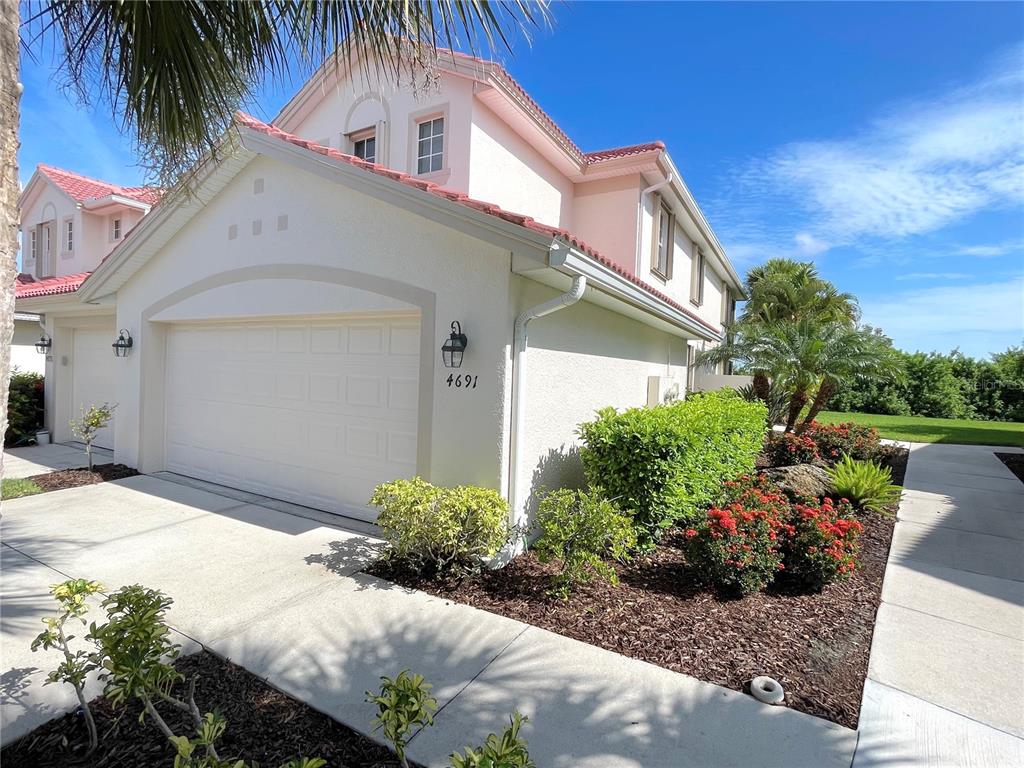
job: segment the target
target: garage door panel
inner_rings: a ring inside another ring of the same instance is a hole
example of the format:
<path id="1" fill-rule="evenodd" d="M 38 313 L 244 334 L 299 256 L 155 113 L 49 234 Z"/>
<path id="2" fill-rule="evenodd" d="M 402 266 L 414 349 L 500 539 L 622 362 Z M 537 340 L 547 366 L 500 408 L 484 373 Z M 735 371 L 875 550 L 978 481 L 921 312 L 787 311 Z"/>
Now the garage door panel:
<path id="1" fill-rule="evenodd" d="M 351 512 L 351 507 L 365 505 L 373 488 L 380 482 L 415 474 L 417 441 L 419 325 L 406 316 L 280 324 L 173 326 L 168 333 L 167 354 L 166 459 L 169 470 L 332 511 Z"/>

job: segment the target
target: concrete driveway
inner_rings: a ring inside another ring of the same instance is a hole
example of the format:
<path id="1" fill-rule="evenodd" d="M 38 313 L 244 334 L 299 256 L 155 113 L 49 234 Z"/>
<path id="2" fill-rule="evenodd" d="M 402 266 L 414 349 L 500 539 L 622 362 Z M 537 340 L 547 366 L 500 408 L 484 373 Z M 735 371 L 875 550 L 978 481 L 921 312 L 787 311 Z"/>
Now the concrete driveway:
<path id="1" fill-rule="evenodd" d="M 147 475 L 15 500 L 4 505 L 2 559 L 3 741 L 11 740 L 72 705 L 63 687 L 39 685 L 54 660 L 27 651 L 41 616 L 51 610 L 47 585 L 71 577 L 95 578 L 111 588 L 134 582 L 162 589 L 176 600 L 168 618 L 181 636 L 239 664 L 303 701 L 366 733 L 373 715 L 363 700 L 365 690 L 379 686 L 379 677 L 408 667 L 427 676 L 442 707 L 434 727 L 415 736 L 409 756 L 427 765 L 447 766 L 449 753 L 500 729 L 514 707 L 532 718 L 525 731 L 535 760 L 546 768 L 670 768 L 744 765 L 849 768 L 857 734 L 835 724 L 785 708 L 771 708 L 740 694 L 479 610 L 392 585 L 357 573 L 380 545 L 371 535 L 249 502 Z"/>
<path id="2" fill-rule="evenodd" d="M 3 458 L 3 478 L 23 478 L 59 470 L 85 467 L 89 463 L 84 448 L 77 443 L 40 445 L 4 451 Z M 93 448 L 94 464 L 113 462 L 113 452 L 102 448 Z"/>

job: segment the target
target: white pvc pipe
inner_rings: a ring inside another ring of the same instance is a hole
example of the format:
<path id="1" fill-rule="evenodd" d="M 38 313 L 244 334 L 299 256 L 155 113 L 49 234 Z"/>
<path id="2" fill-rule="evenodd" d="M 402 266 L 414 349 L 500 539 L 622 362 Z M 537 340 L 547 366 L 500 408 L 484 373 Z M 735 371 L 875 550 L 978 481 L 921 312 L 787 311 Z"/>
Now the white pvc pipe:
<path id="1" fill-rule="evenodd" d="M 528 325 L 531 320 L 559 311 L 578 302 L 582 298 L 588 281 L 585 276 L 579 275 L 573 278 L 572 285 L 568 291 L 550 300 L 523 311 L 515 320 L 513 346 L 513 371 L 509 482 L 509 507 L 513 525 L 519 522 L 518 504 L 521 497 L 519 486 L 520 466 L 519 446 L 525 415 L 525 394 L 524 389 L 525 373 L 528 344 Z"/>

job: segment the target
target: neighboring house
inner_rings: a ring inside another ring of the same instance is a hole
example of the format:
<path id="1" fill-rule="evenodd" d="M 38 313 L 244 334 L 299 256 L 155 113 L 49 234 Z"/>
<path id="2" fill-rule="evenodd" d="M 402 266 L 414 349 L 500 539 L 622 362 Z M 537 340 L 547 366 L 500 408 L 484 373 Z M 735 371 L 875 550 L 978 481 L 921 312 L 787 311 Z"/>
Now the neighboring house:
<path id="1" fill-rule="evenodd" d="M 19 216 L 22 245 L 22 271 L 16 285 L 17 310 L 12 358 L 19 367 L 43 372 L 43 366 L 50 368 L 46 390 L 47 425 L 59 440 L 72 439 L 67 422 L 92 404 L 116 400 L 114 360 L 110 345 L 115 335 L 113 309 L 82 304 L 73 294 L 93 269 L 116 247 L 159 199 L 159 191 L 143 187 L 123 187 L 50 166 L 40 164 L 19 197 Z M 49 354 L 45 358 L 34 348 L 41 335 L 40 314 L 54 340 Z M 113 448 L 113 428 L 107 428 L 97 437 L 96 445 Z"/>
<path id="2" fill-rule="evenodd" d="M 601 407 L 644 405 L 683 395 L 694 350 L 720 341 L 742 285 L 662 143 L 656 142 L 584 154 L 498 65 L 456 54 L 441 56 L 436 87 L 420 94 L 379 84 L 372 71 L 326 65 L 290 101 L 271 125 L 240 114 L 220 153 L 196 172 L 191 193 L 170 195 L 74 291 L 23 308 L 44 312 L 53 345 L 56 396 L 51 428 L 59 430 L 85 349 L 69 354 L 81 330 L 103 326 L 106 349 L 97 351 L 115 369 L 115 459 L 148 472 L 166 470 L 353 516 L 373 517 L 365 502 L 377 482 L 417 474 L 439 484 L 471 483 L 499 489 L 511 499 L 517 520 L 532 507 L 537 490 L 580 480 L 574 429 Z M 456 322 L 469 339 L 461 367 L 448 367 L 441 349 Z M 134 342 L 129 356 L 116 360 L 110 350 L 116 329 L 126 329 Z"/>

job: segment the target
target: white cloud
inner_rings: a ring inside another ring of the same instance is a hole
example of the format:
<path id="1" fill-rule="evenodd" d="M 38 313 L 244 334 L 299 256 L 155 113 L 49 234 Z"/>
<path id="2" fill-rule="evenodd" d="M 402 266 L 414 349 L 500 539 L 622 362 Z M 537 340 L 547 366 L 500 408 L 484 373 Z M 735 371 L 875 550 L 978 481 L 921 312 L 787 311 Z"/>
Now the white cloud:
<path id="1" fill-rule="evenodd" d="M 895 106 L 857 133 L 832 139 L 794 142 L 783 146 L 765 158 L 750 162 L 722 205 L 727 215 L 723 220 L 736 222 L 737 239 L 783 243 L 792 237 L 801 243 L 855 244 L 867 238 L 897 239 L 934 232 L 984 209 L 1021 206 L 1024 198 L 1024 46 L 1016 46 L 974 84 L 952 88 L 939 96 Z M 775 215 L 772 224 L 765 224 L 768 203 Z M 784 234 L 795 211 L 798 225 Z M 750 233 L 761 228 L 760 237 Z"/>
<path id="2" fill-rule="evenodd" d="M 917 272 L 913 273 L 901 273 L 894 278 L 899 281 L 922 280 L 964 280 L 969 279 L 973 276 L 965 273 L 947 272 Z"/>
<path id="3" fill-rule="evenodd" d="M 984 258 L 997 257 L 1016 252 L 1024 253 L 1024 241 L 1008 241 L 1003 243 L 991 244 L 983 244 L 959 247 L 956 251 L 957 254 Z"/>
<path id="4" fill-rule="evenodd" d="M 981 357 L 1021 342 L 1024 335 L 1024 277 L 1017 276 L 1011 280 L 970 285 L 941 286 L 903 291 L 878 299 L 869 299 L 861 301 L 864 322 L 881 328 L 901 349 L 929 351 L 948 351 L 958 346 L 965 354 Z"/>
<path id="5" fill-rule="evenodd" d="M 800 253 L 812 257 L 820 254 L 826 251 L 831 247 L 829 243 L 819 239 L 807 232 L 799 232 L 794 237 L 794 241 Z"/>

